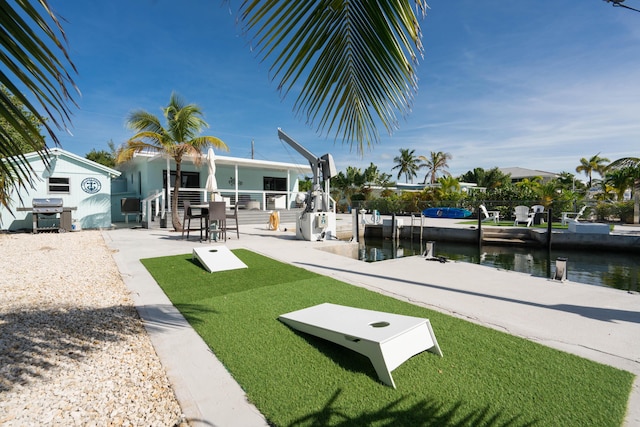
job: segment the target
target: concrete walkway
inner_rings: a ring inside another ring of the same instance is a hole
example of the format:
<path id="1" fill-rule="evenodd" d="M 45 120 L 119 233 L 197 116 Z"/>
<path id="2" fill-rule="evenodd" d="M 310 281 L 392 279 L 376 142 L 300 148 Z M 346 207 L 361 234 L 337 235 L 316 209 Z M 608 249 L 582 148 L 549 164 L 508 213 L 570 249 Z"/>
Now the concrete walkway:
<path id="1" fill-rule="evenodd" d="M 349 243 L 335 241 L 311 242 L 296 240 L 293 232 L 294 224 L 280 224 L 291 231 L 269 231 L 261 224 L 254 226 L 242 226 L 240 238 L 226 241 L 229 248 L 245 248 L 343 281 L 433 309 L 634 373 L 636 377 L 626 419 L 625 426 L 640 426 L 640 295 L 612 289 L 569 282 L 562 283 L 518 273 L 495 269 L 473 264 L 453 262 L 443 263 L 425 261 L 422 257 L 409 257 L 374 263 L 366 263 L 320 249 Z M 197 239 L 181 240 L 180 235 L 169 230 L 126 229 L 104 230 L 104 237 L 132 294 L 158 354 L 164 365 L 186 417 L 192 425 L 215 426 L 267 426 L 266 422 L 257 409 L 248 403 L 242 390 L 182 316 L 172 305 L 139 261 L 143 258 L 191 253 L 193 248 L 202 245 Z"/>

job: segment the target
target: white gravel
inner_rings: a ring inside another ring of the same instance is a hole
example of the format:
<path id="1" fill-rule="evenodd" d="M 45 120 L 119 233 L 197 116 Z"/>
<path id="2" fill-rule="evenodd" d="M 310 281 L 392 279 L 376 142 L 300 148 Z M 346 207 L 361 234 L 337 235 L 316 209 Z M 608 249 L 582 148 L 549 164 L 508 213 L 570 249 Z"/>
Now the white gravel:
<path id="1" fill-rule="evenodd" d="M 0 234 L 0 426 L 60 425 L 95 426 L 187 426 L 164 370 L 143 327 L 112 257 L 99 231 L 84 231 L 71 233 Z"/>

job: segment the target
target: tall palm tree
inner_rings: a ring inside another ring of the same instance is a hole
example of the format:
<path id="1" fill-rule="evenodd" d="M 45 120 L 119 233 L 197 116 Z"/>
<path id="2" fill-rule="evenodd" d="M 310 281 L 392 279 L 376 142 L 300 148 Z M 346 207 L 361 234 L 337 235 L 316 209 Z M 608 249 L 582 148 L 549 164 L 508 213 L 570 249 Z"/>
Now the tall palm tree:
<path id="1" fill-rule="evenodd" d="M 138 152 L 147 151 L 161 153 L 171 157 L 176 162 L 176 178 L 172 196 L 171 210 L 172 214 L 172 225 L 176 231 L 182 231 L 182 225 L 178 213 L 178 198 L 181 179 L 181 163 L 186 156 L 192 157 L 197 164 L 201 163 L 203 150 L 211 146 L 221 149 L 228 149 L 225 143 L 217 137 L 209 136 L 199 136 L 203 129 L 210 126 L 203 120 L 201 108 L 194 104 L 186 104 L 177 94 L 172 93 L 169 103 L 162 111 L 167 126 L 163 126 L 159 118 L 152 114 L 142 110 L 135 111 L 130 114 L 127 121 L 129 128 L 136 132 L 117 153 L 116 163 L 121 163 L 129 160 Z"/>
<path id="2" fill-rule="evenodd" d="M 426 0 L 403 1 L 387 0 L 376 1 L 322 0 L 293 1 L 289 0 L 243 0 L 240 13 L 246 32 L 251 35 L 259 56 L 264 59 L 273 58 L 270 70 L 273 79 L 279 79 L 278 86 L 284 98 L 291 89 L 301 88 L 293 109 L 310 124 L 316 123 L 319 131 L 331 133 L 357 147 L 359 152 L 380 140 L 375 124 L 379 120 L 389 133 L 398 127 L 397 111 L 402 115 L 408 114 L 417 87 L 416 68 L 418 56 L 422 54 L 421 31 L 414 8 L 424 16 L 428 6 Z"/>
<path id="3" fill-rule="evenodd" d="M 592 176 L 593 172 L 597 172 L 601 175 L 603 175 L 609 161 L 609 159 L 605 158 L 599 156 L 600 152 L 588 159 L 584 158 L 580 158 L 580 165 L 576 169 L 576 173 L 584 173 L 588 178 L 588 187 L 591 188 L 592 186 Z"/>
<path id="4" fill-rule="evenodd" d="M 419 169 L 418 162 L 418 158 L 414 154 L 415 150 L 404 149 L 400 149 L 400 156 L 396 156 L 394 159 L 396 166 L 392 167 L 392 170 L 398 169 L 397 180 L 403 175 L 405 176 L 405 182 L 408 183 L 410 179 L 413 184 L 413 178 L 417 176 L 417 170 Z"/>
<path id="5" fill-rule="evenodd" d="M 424 163 L 418 166 L 427 168 L 427 172 L 425 176 L 424 183 L 426 184 L 428 178 L 430 177 L 430 183 L 435 184 L 438 180 L 438 172 L 441 171 L 445 176 L 450 176 L 450 173 L 446 170 L 448 167 L 448 161 L 452 159 L 452 155 L 450 153 L 441 151 L 437 152 L 432 151 L 429 158 L 422 156 L 417 157 Z"/>
<path id="6" fill-rule="evenodd" d="M 24 153 L 37 150 L 44 162 L 48 163 L 48 152 L 44 135 L 40 131 L 41 126 L 57 146 L 58 141 L 53 128 L 61 129 L 68 127 L 70 114 L 69 103 L 73 104 L 71 93 L 75 86 L 68 69 L 76 70 L 68 55 L 65 46 L 65 35 L 55 15 L 51 10 L 46 0 L 9 2 L 5 0 L 0 0 L 0 31 L 3 35 L 0 40 L 2 72 L 0 72 L 0 84 L 7 89 L 0 92 L 0 116 L 4 119 L 0 126 L 0 173 L 4 188 L 27 188 L 32 180 L 33 171 L 27 162 Z M 26 93 L 30 93 L 34 102 L 29 101 Z M 47 120 L 43 119 L 42 108 L 46 114 Z M 31 116 L 37 117 L 38 121 L 31 120 Z M 24 92 L 18 86 L 24 87 Z"/>

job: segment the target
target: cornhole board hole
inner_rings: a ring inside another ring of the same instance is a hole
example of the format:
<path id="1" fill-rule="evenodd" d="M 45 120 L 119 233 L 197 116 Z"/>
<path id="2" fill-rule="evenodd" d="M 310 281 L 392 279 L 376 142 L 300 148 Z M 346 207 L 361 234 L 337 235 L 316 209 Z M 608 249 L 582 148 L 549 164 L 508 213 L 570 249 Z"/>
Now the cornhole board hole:
<path id="1" fill-rule="evenodd" d="M 442 353 L 428 319 L 363 309 L 327 303 L 317 305 L 278 316 L 279 320 L 293 329 L 319 337 L 353 350 L 368 357 L 373 365 L 379 378 L 385 384 L 397 388 L 390 372 L 415 355 L 427 350 L 443 357 Z"/>
<path id="2" fill-rule="evenodd" d="M 196 258 L 202 265 L 208 271 L 212 273 L 222 271 L 245 268 L 249 268 L 243 262 L 224 245 L 218 245 L 214 246 L 193 248 L 192 259 Z"/>

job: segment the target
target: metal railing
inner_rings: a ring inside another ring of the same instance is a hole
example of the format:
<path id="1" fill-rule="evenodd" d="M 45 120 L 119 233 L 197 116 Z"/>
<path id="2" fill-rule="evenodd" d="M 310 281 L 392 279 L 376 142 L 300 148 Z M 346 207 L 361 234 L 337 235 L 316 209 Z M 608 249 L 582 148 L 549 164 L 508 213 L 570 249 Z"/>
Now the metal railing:
<path id="1" fill-rule="evenodd" d="M 233 206 L 238 202 L 245 207 L 256 208 L 260 210 L 281 209 L 290 210 L 296 197 L 299 192 L 264 190 L 244 190 L 224 189 L 219 189 L 216 193 L 225 198 L 229 198 L 230 206 Z M 178 206 L 182 206 L 182 200 L 185 199 L 195 202 L 202 202 L 206 203 L 211 200 L 210 193 L 206 189 L 200 188 L 180 188 Z M 284 208 L 279 202 L 277 207 L 276 196 L 284 196 Z M 171 210 L 171 198 L 174 188 L 170 188 L 169 195 L 169 200 L 167 205 Z"/>
<path id="2" fill-rule="evenodd" d="M 296 196 L 302 192 L 296 191 L 252 190 L 219 189 L 216 193 L 225 198 L 229 198 L 229 204 L 231 208 L 239 201 L 244 208 L 253 208 L 261 210 L 267 210 L 282 209 L 289 210 L 293 208 L 300 207 L 296 201 Z M 155 194 L 144 199 L 143 204 L 143 222 L 147 212 L 151 212 L 151 202 L 155 202 L 156 213 L 160 209 L 162 214 L 162 218 L 165 218 L 166 213 L 171 211 L 171 199 L 174 188 L 169 188 L 167 204 L 163 203 L 164 199 L 164 190 L 157 190 Z M 181 209 L 183 200 L 188 200 L 193 203 L 208 203 L 211 199 L 210 192 L 203 188 L 179 188 L 179 193 L 178 208 Z M 333 198 L 329 197 L 330 203 L 330 211 L 336 212 L 337 203 Z M 284 207 L 275 199 L 279 196 L 284 196 Z"/>
<path id="3" fill-rule="evenodd" d="M 165 220 L 167 211 L 166 212 L 164 200 L 165 199 L 163 191 L 159 191 L 154 194 L 142 200 L 142 224 L 148 228 L 148 222 L 149 220 L 153 221 L 155 216 L 159 216 L 161 220 Z M 151 213 L 155 211 L 155 215 Z"/>

